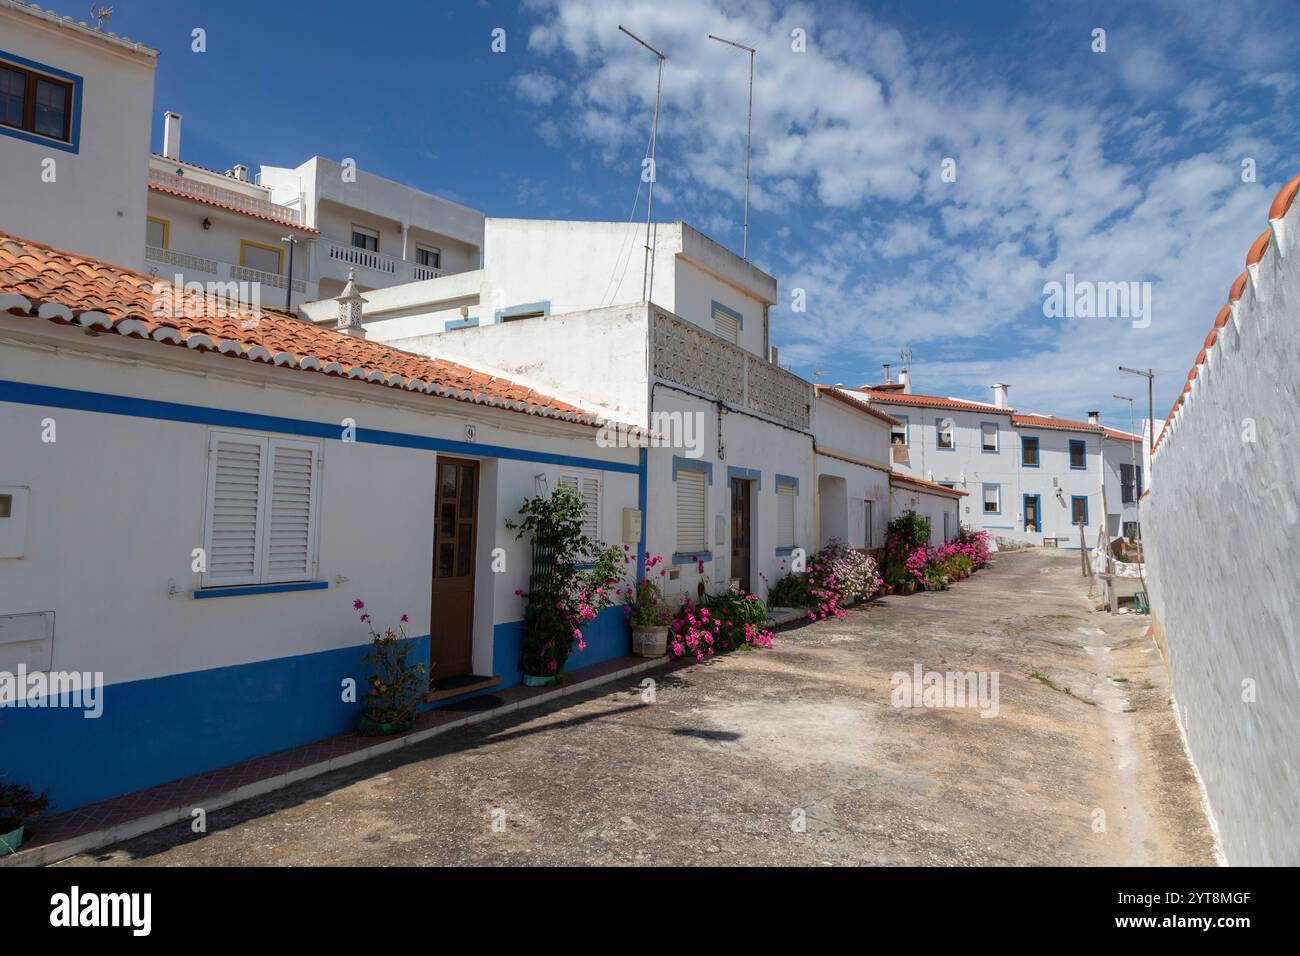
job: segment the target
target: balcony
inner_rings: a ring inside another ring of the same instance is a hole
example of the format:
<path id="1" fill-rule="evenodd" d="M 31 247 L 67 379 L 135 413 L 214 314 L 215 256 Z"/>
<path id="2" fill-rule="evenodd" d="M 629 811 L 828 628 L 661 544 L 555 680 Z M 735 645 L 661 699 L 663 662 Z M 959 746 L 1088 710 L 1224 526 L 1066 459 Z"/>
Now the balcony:
<path id="1" fill-rule="evenodd" d="M 322 276 L 345 279 L 349 268 L 357 269 L 357 278 L 363 285 L 384 287 L 413 281 L 420 281 L 442 277 L 448 273 L 443 270 L 385 254 L 353 246 L 350 241 L 326 238 L 321 240 L 325 253 L 322 269 Z"/>
<path id="2" fill-rule="evenodd" d="M 806 432 L 811 429 L 812 385 L 797 376 L 706 331 L 702 328 L 663 311 L 655 310 L 652 331 L 653 368 L 656 376 L 707 396 L 715 397 Z"/>
<path id="3" fill-rule="evenodd" d="M 267 308 L 282 309 L 285 298 L 281 295 L 267 296 L 266 289 L 285 290 L 288 283 L 287 276 L 249 268 L 231 263 L 153 246 L 145 246 L 145 254 L 149 271 L 163 281 L 175 282 L 178 274 L 184 281 L 207 283 L 233 283 L 239 289 L 238 296 L 246 303 L 252 292 L 252 286 L 256 286 L 260 304 Z M 317 285 L 296 277 L 292 280 L 292 290 L 297 301 L 315 297 Z"/>
<path id="4" fill-rule="evenodd" d="M 263 199 L 201 181 L 193 177 L 181 176 L 151 168 L 149 172 L 149 183 L 196 198 L 223 204 L 242 211 L 270 218 L 288 224 L 301 225 L 302 216 L 300 211 Z"/>

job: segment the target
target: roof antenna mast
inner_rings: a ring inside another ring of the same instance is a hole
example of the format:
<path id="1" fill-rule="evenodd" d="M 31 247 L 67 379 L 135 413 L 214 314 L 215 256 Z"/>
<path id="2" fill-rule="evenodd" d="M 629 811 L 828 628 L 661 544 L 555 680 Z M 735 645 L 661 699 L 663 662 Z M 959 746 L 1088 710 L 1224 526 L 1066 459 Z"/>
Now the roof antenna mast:
<path id="1" fill-rule="evenodd" d="M 647 213 L 645 251 L 645 263 L 643 269 L 643 291 L 642 300 L 648 302 L 653 289 L 653 266 L 651 236 L 651 223 L 653 203 L 653 188 L 657 175 L 655 159 L 657 140 L 657 126 L 659 115 L 663 65 L 665 61 L 665 55 L 619 24 L 618 29 L 655 55 L 658 60 L 658 70 L 656 86 L 656 96 L 652 131 L 650 155 L 650 174 Z"/>

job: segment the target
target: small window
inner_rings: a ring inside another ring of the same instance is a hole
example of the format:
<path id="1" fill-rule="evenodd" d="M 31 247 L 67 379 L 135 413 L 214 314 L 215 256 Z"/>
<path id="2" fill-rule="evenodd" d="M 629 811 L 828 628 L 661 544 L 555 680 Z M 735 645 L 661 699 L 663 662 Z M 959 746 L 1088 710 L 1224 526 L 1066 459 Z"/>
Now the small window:
<path id="1" fill-rule="evenodd" d="M 544 317 L 546 312 L 539 310 L 506 314 L 502 314 L 501 319 L 502 323 L 511 322 Z"/>
<path id="2" fill-rule="evenodd" d="M 901 424 L 891 426 L 891 444 L 907 446 L 908 442 L 908 436 L 907 431 L 908 423 L 906 418 L 902 418 Z"/>
<path id="3" fill-rule="evenodd" d="M 71 142 L 73 84 L 11 63 L 0 63 L 0 124 L 59 141 Z"/>
<path id="4" fill-rule="evenodd" d="M 1022 437 L 1022 466 L 1031 467 L 1039 467 L 1039 439 L 1036 437 Z"/>
<path id="5" fill-rule="evenodd" d="M 937 449 L 950 450 L 955 449 L 955 422 L 949 417 L 936 419 Z"/>
<path id="6" fill-rule="evenodd" d="M 377 253 L 379 242 L 379 232 L 362 226 L 352 225 L 352 247 Z"/>
<path id="7" fill-rule="evenodd" d="M 275 247 L 247 240 L 241 240 L 240 251 L 240 265 L 247 268 L 278 275 L 282 272 L 283 250 Z"/>
<path id="8" fill-rule="evenodd" d="M 441 269 L 441 252 L 437 249 L 421 246 L 417 246 L 416 255 L 416 260 L 419 265 L 434 269 Z"/>
<path id="9" fill-rule="evenodd" d="M 998 514 L 1001 512 L 1000 501 L 1000 485 L 996 484 L 985 484 L 983 487 L 983 514 Z"/>
<path id="10" fill-rule="evenodd" d="M 796 506 L 796 486 L 788 483 L 777 483 L 778 549 L 791 549 L 795 546 Z"/>
<path id="11" fill-rule="evenodd" d="M 1086 496 L 1072 496 L 1071 503 L 1072 525 L 1088 525 L 1088 501 Z"/>
<path id="12" fill-rule="evenodd" d="M 13 494 L 0 494 L 0 518 L 10 518 L 12 515 Z"/>
<path id="13" fill-rule="evenodd" d="M 676 553 L 688 555 L 703 555 L 707 549 L 705 513 L 707 476 L 705 472 L 683 468 L 677 471 L 675 482 L 676 488 L 677 522 L 675 547 Z"/>
<path id="14" fill-rule="evenodd" d="M 596 541 L 600 541 L 601 484 L 599 476 L 587 474 L 560 474 L 558 481 L 559 486 L 571 487 L 578 491 L 584 502 L 584 518 L 582 531 L 584 535 Z"/>
<path id="15" fill-rule="evenodd" d="M 1137 502 L 1142 493 L 1142 466 L 1128 463 L 1121 463 L 1119 467 L 1121 486 L 1121 500 L 1123 504 L 1129 504 Z"/>
<path id="16" fill-rule="evenodd" d="M 737 343 L 743 322 L 741 314 L 717 302 L 712 302 L 712 313 L 715 334 L 731 343 Z"/>
<path id="17" fill-rule="evenodd" d="M 1123 537 L 1132 540 L 1140 538 L 1140 527 L 1139 522 L 1133 521 L 1125 521 L 1123 524 Z"/>
<path id="18" fill-rule="evenodd" d="M 1086 442 L 1082 440 L 1070 440 L 1069 445 L 1070 468 L 1076 470 L 1081 470 L 1086 469 Z"/>
<path id="19" fill-rule="evenodd" d="M 160 218 L 149 216 L 146 223 L 146 246 L 161 249 L 167 249 L 169 242 L 169 221 Z"/>
<path id="20" fill-rule="evenodd" d="M 241 434 L 211 433 L 209 448 L 209 467 L 205 523 L 206 569 L 201 576 L 204 587 L 303 581 L 311 580 L 316 572 L 316 532 L 321 460 L 319 443 Z"/>
<path id="21" fill-rule="evenodd" d="M 999 431 L 996 423 L 982 423 L 981 428 L 982 450 L 986 452 L 996 452 L 999 448 Z"/>

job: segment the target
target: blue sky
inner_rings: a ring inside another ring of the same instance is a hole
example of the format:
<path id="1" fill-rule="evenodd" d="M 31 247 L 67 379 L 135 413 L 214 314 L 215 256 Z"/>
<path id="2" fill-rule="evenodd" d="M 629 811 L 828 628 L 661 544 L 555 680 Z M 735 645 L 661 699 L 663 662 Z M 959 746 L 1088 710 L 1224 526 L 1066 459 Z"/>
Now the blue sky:
<path id="1" fill-rule="evenodd" d="M 1115 372 L 1119 363 L 1157 369 L 1156 416 L 1163 418 L 1264 221 L 1272 195 L 1300 166 L 1295 98 L 1300 82 L 1292 48 L 1300 30 L 1300 4 L 1267 2 L 1045 3 L 902 2 L 793 4 L 707 0 L 535 0 L 525 3 L 152 3 L 118 0 L 111 28 L 159 48 L 153 148 L 159 148 L 164 108 L 185 114 L 183 156 L 206 166 L 294 164 L 318 152 L 501 216 L 626 220 L 646 213 L 634 204 L 654 101 L 654 58 L 617 31 L 620 22 L 666 51 L 655 218 L 684 219 L 739 252 L 747 60 L 743 53 L 706 40 L 710 31 L 757 47 L 750 254 L 781 283 L 772 334 L 786 364 L 824 384 L 877 382 L 881 365 L 910 347 L 917 391 L 988 400 L 993 381 L 1008 381 L 1017 408 L 1074 417 L 1099 407 L 1109 423 L 1127 427 L 1127 409 L 1111 393 L 1142 395 L 1143 382 Z M 1151 323 L 1143 329 L 1122 318 L 1045 317 L 1043 285 L 1067 275 L 1098 282 L 1151 282 Z M 207 52 L 191 52 L 193 28 L 207 30 Z M 491 52 L 492 30 L 505 29 L 506 52 Z M 956 160 L 956 182 L 940 177 L 944 158 Z M 795 288 L 806 291 L 806 312 L 790 309 Z M 1096 28 L 1105 29 L 1106 52 L 1093 52 Z M 791 49 L 796 28 L 807 36 L 803 53 Z M 1243 181 L 1242 161 L 1254 161 L 1255 182 Z"/>

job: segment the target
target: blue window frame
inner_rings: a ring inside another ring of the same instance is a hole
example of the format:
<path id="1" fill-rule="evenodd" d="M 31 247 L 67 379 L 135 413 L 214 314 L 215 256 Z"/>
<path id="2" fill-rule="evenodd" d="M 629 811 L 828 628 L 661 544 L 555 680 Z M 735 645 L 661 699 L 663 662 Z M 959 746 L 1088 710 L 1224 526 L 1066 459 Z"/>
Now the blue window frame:
<path id="1" fill-rule="evenodd" d="M 982 483 L 981 513 L 987 515 L 996 515 L 1001 514 L 1001 488 L 1000 483 Z M 989 490 L 993 491 L 992 501 L 990 501 Z"/>
<path id="2" fill-rule="evenodd" d="M 1087 450 L 1086 442 L 1083 440 L 1069 440 L 1069 454 L 1070 468 L 1073 470 L 1086 470 Z M 1075 464 L 1077 458 L 1079 464 Z"/>
<path id="3" fill-rule="evenodd" d="M 1031 468 L 1040 468 L 1040 443 L 1038 437 L 1030 436 L 1022 436 L 1021 463 L 1022 467 Z"/>
<path id="4" fill-rule="evenodd" d="M 5 74 L 9 81 L 7 88 L 9 95 L 5 101 L 18 112 L 0 123 L 0 134 L 53 149 L 79 154 L 83 77 L 0 49 L 0 67 L 10 67 Z M 63 127 L 58 134 L 37 132 L 41 127 L 40 114 L 48 117 L 50 105 L 40 103 L 41 93 L 58 95 L 63 101 Z M 4 120 L 7 113 L 0 113 L 0 120 Z"/>
<path id="5" fill-rule="evenodd" d="M 1088 500 L 1087 496 L 1071 496 L 1071 513 L 1072 525 L 1088 525 Z"/>
<path id="6" fill-rule="evenodd" d="M 506 321 L 550 315 L 550 301 L 538 302 L 518 305 L 496 310 L 494 314 L 494 324 L 500 324 Z"/>
<path id="7" fill-rule="evenodd" d="M 956 451 L 956 423 L 949 415 L 935 419 L 936 429 L 936 449 L 944 451 Z M 943 426 L 944 421 L 950 423 L 951 427 L 948 431 L 948 438 L 949 442 L 946 446 L 943 442 L 944 429 Z"/>
<path id="8" fill-rule="evenodd" d="M 1030 495 L 1026 494 L 1023 499 L 1024 530 L 1038 532 L 1042 531 L 1041 496 L 1037 494 Z M 1030 521 L 1031 503 L 1034 519 L 1031 527 Z"/>

